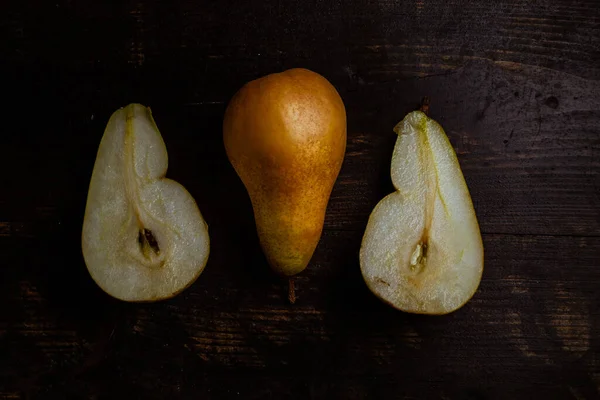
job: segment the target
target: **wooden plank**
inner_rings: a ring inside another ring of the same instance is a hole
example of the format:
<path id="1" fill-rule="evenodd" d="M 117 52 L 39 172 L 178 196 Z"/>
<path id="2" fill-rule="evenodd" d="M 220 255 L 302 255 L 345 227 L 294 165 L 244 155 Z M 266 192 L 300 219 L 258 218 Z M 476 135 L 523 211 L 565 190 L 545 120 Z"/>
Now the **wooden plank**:
<path id="1" fill-rule="evenodd" d="M 443 125 L 458 154 L 475 205 L 482 232 L 597 236 L 600 231 L 600 116 L 600 82 L 537 68 L 482 61 L 469 64 L 451 75 L 398 81 L 382 84 L 346 85 L 343 77 L 334 75 L 347 106 L 349 135 L 346 158 L 330 201 L 325 229 L 363 230 L 375 204 L 393 190 L 389 176 L 390 160 L 395 138 L 391 128 L 427 94 L 432 98 L 431 115 Z M 0 194 L 0 202 L 6 204 L 0 221 L 18 228 L 22 235 L 33 235 L 34 224 L 81 219 L 95 153 L 106 122 L 116 104 L 102 100 L 66 108 L 48 98 L 48 107 L 40 111 L 39 119 L 48 123 L 48 129 L 32 143 L 26 134 L 6 145 L 5 169 L 20 162 L 29 167 L 25 172 L 9 176 L 8 189 Z M 252 224 L 249 199 L 226 157 L 222 143 L 221 123 L 225 104 L 218 102 L 188 105 L 175 101 L 168 104 L 156 93 L 148 99 L 168 147 L 170 158 L 169 175 L 184 184 L 196 199 L 211 225 L 241 221 Z M 113 88 L 103 89 L 98 82 L 91 87 L 105 98 L 114 97 Z M 18 118 L 27 119 L 27 107 L 14 111 Z M 175 98 L 175 88 L 166 98 Z M 36 185 L 22 184 L 35 179 Z M 30 152 L 19 151 L 29 146 Z M 117 105 L 129 101 L 124 98 Z"/>
<path id="2" fill-rule="evenodd" d="M 441 76 L 357 88 L 357 92 L 346 94 L 350 132 L 346 160 L 331 202 L 328 226 L 334 228 L 361 228 L 377 201 L 393 190 L 389 177 L 389 167 L 395 136 L 391 129 L 405 114 L 416 106 L 416 98 L 427 95 L 432 98 L 431 115 L 443 125 L 457 153 L 472 196 L 483 232 L 504 233 L 597 235 L 600 230 L 600 145 L 600 101 L 596 95 L 600 89 L 598 82 L 540 69 L 501 63 L 479 62 L 465 66 L 450 76 Z"/>
<path id="3" fill-rule="evenodd" d="M 440 73 L 461 66 L 469 56 L 544 67 L 592 79 L 600 79 L 600 68 L 597 63 L 600 35 L 598 6 L 595 1 L 538 1 L 514 0 L 501 2 L 447 1 L 440 0 L 403 2 L 362 0 L 347 3 L 297 0 L 284 3 L 272 0 L 257 3 L 229 0 L 206 2 L 175 1 L 166 3 L 148 0 L 123 2 L 61 1 L 52 3 L 38 2 L 34 11 L 25 3 L 10 0 L 3 5 L 9 41 L 5 57 L 12 62 L 33 62 L 40 57 L 51 65 L 113 66 L 125 63 L 135 67 L 159 64 L 168 70 L 187 66 L 199 73 L 186 78 L 208 83 L 208 76 L 219 75 L 222 69 L 234 69 L 241 80 L 268 69 L 304 62 L 321 66 L 323 58 L 346 64 L 368 78 L 384 79 Z M 56 22 L 43 26 L 28 15 L 44 16 Z M 60 46 L 42 46 L 48 36 L 60 41 Z M 168 61 L 174 63 L 171 67 L 163 65 Z"/>
<path id="4" fill-rule="evenodd" d="M 49 260 L 65 253 L 53 246 L 61 241 L 53 238 L 45 244 L 32 240 L 18 242 L 16 251 L 2 265 L 20 265 L 20 269 L 3 268 L 1 302 L 6 305 L 0 328 L 4 357 L 0 361 L 3 383 L 12 390 L 51 395 L 116 395 L 115 390 L 136 390 L 136 396 L 155 398 L 164 394 L 201 393 L 212 399 L 222 395 L 270 393 L 274 399 L 291 393 L 300 399 L 313 393 L 336 393 L 345 398 L 361 398 L 379 393 L 403 393 L 410 398 L 451 396 L 463 397 L 473 392 L 485 397 L 503 398 L 509 395 L 521 398 L 531 392 L 563 397 L 576 393 L 583 398 L 595 397 L 600 384 L 598 287 L 600 272 L 596 267 L 600 244 L 596 238 L 573 238 L 549 236 L 485 235 L 486 266 L 480 290 L 464 308 L 446 317 L 436 318 L 403 314 L 377 301 L 363 283 L 358 268 L 357 251 L 346 251 L 360 242 L 360 232 L 341 231 L 325 233 L 311 267 L 298 278 L 298 304 L 286 304 L 285 285 L 270 274 L 252 242 L 217 243 L 206 271 L 190 289 L 174 299 L 159 304 L 133 305 L 110 300 L 93 285 L 82 262 L 70 257 L 61 268 Z M 3 250 L 16 246 L 5 239 L 0 241 Z M 240 254 L 227 251 L 232 244 L 240 247 Z M 40 246 L 38 252 L 26 251 L 31 245 Z M 105 386 L 107 380 L 118 384 Z"/>

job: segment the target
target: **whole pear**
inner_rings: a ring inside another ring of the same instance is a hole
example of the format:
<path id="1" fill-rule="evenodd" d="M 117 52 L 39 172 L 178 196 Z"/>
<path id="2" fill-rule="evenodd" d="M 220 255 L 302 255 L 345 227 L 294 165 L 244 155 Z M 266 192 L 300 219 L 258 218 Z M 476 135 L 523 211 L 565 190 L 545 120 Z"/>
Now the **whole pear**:
<path id="1" fill-rule="evenodd" d="M 343 102 L 337 91 L 323 76 L 305 69 L 292 69 L 281 73 L 275 73 L 247 83 L 237 92 L 228 105 L 224 120 L 224 143 L 228 157 L 244 184 L 251 199 L 260 243 L 270 265 L 275 272 L 285 276 L 291 276 L 305 269 L 314 252 L 322 232 L 327 204 L 335 181 L 342 165 L 346 146 L 346 114 Z"/>

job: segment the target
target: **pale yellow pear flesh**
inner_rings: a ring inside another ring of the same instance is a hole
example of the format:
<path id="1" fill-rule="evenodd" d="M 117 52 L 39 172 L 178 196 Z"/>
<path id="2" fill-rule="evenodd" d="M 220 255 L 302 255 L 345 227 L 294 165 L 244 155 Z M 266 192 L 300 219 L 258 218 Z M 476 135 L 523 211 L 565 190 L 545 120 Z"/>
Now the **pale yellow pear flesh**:
<path id="1" fill-rule="evenodd" d="M 172 297 L 193 283 L 205 267 L 209 253 L 209 238 L 207 226 L 192 196 L 178 182 L 165 178 L 168 162 L 166 146 L 148 108 L 138 104 L 132 104 L 115 112 L 109 120 L 99 147 L 89 188 L 82 233 L 82 250 L 88 270 L 95 282 L 107 293 L 115 298 L 127 301 L 154 301 Z"/>
<path id="2" fill-rule="evenodd" d="M 371 214 L 363 239 L 360 254 L 360 262 L 363 278 L 372 292 L 385 302 L 402 311 L 423 314 L 447 314 L 460 308 L 473 296 L 479 285 L 483 269 L 483 247 L 478 224 L 470 196 L 455 153 L 441 126 L 421 111 L 415 111 L 407 115 L 394 129 L 399 136 L 394 149 L 391 168 L 391 176 L 396 191 L 380 201 Z"/>

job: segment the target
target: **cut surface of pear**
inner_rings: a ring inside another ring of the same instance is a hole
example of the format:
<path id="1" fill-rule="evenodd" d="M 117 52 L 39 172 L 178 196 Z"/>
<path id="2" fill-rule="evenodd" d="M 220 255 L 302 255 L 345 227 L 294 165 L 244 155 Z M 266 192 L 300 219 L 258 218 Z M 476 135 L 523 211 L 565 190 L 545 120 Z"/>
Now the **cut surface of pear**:
<path id="1" fill-rule="evenodd" d="M 132 104 L 118 110 L 111 116 L 100 143 L 90 183 L 82 231 L 82 249 L 87 268 L 95 282 L 112 297 L 127 301 L 154 301 L 172 297 L 193 283 L 205 267 L 209 253 L 209 238 L 207 226 L 193 198 L 182 185 L 165 177 L 168 161 L 166 146 L 148 108 L 138 104 Z"/>
<path id="2" fill-rule="evenodd" d="M 408 114 L 394 129 L 398 136 L 392 157 L 391 170 L 392 181 L 396 190 L 378 203 L 370 216 L 360 249 L 360 264 L 363 277 L 367 285 L 376 296 L 397 309 L 407 312 L 425 314 L 447 314 L 461 307 L 473 296 L 479 285 L 483 269 L 483 247 L 479 228 L 470 195 L 453 148 L 440 125 L 420 110 Z"/>

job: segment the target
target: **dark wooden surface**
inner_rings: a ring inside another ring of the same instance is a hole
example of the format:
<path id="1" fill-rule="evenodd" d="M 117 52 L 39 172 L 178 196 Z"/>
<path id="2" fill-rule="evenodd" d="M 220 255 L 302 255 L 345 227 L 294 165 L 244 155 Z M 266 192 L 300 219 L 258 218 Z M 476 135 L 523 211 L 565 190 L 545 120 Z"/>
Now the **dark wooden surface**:
<path id="1" fill-rule="evenodd" d="M 411 0 L 174 1 L 4 0 L 0 4 L 0 80 L 3 98 L 0 152 L 0 398 L 114 398 L 417 399 L 591 399 L 600 397 L 600 3 L 595 0 Z M 244 81 L 299 65 L 324 74 L 339 90 L 348 111 L 348 145 L 346 158 L 329 204 L 323 236 L 309 268 L 297 279 L 297 305 L 286 304 L 286 286 L 270 273 L 258 246 L 249 198 L 223 152 L 221 124 L 227 102 Z M 426 95 L 432 98 L 431 115 L 443 125 L 456 150 L 475 205 L 485 245 L 485 270 L 479 291 L 463 309 L 444 317 L 413 316 L 395 311 L 376 300 L 361 280 L 357 254 L 369 212 L 391 189 L 389 166 L 394 140 L 392 127 Z M 194 196 L 209 225 L 212 250 L 206 270 L 192 287 L 172 300 L 154 304 L 125 304 L 109 298 L 90 280 L 81 255 L 80 232 L 89 181 L 97 147 L 109 116 L 115 109 L 135 101 L 151 106 L 168 148 L 170 159 L 168 176 L 182 183 Z"/>

